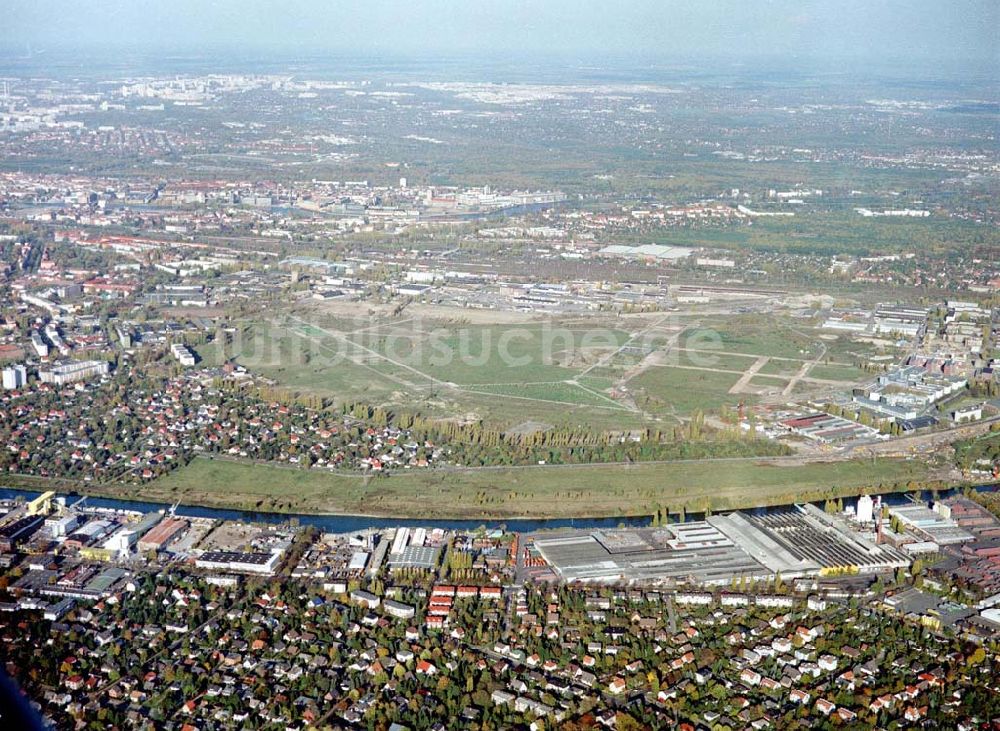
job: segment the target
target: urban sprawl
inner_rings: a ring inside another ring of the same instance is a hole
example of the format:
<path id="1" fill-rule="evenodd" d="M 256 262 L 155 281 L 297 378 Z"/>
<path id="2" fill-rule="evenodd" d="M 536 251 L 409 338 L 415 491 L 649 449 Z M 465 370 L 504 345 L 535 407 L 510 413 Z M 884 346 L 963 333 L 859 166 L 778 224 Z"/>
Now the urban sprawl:
<path id="1" fill-rule="evenodd" d="M 1000 706 L 1000 253 L 995 104 L 973 78 L 952 90 L 937 81 L 789 84 L 672 70 L 674 81 L 608 81 L 485 83 L 365 68 L 221 74 L 191 59 L 183 72 L 142 75 L 97 67 L 66 75 L 26 59 L 3 71 L 0 92 L 0 663 L 47 725 L 62 729 L 573 729 L 995 729 Z"/>

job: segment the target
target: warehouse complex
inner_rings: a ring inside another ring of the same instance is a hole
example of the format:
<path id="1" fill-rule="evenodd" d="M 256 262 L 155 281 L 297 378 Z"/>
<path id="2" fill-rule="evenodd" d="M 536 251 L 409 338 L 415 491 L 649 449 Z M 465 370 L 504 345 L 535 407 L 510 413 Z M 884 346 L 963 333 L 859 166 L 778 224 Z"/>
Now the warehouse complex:
<path id="1" fill-rule="evenodd" d="M 740 512 L 711 516 L 705 520 L 648 529 L 581 531 L 535 537 L 534 546 L 564 580 L 592 582 L 656 582 L 670 584 L 689 582 L 724 585 L 738 579 L 798 578 L 839 572 L 868 573 L 908 566 L 908 555 L 893 546 L 875 543 L 874 534 L 808 504 L 758 515 Z"/>

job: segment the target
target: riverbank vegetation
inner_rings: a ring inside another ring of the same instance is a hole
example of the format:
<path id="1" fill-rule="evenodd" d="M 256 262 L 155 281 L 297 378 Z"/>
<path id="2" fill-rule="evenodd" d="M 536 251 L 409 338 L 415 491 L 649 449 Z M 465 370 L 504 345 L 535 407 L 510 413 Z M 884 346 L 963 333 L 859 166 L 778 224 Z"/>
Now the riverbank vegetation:
<path id="1" fill-rule="evenodd" d="M 411 470 L 386 476 L 359 476 L 202 457 L 140 488 L 121 485 L 86 485 L 82 491 L 108 496 L 263 511 L 360 514 L 388 517 L 489 519 L 530 518 L 615 517 L 729 509 L 833 498 L 869 491 L 895 491 L 944 485 L 928 481 L 928 468 L 920 462 L 890 459 L 799 463 L 781 459 L 748 459 L 636 464 L 508 467 L 502 468 Z"/>

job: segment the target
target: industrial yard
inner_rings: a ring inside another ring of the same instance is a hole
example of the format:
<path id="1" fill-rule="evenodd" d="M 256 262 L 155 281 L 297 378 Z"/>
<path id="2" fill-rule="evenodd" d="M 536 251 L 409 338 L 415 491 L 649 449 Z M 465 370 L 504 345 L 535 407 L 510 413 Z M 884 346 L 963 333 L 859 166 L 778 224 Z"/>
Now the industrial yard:
<path id="1" fill-rule="evenodd" d="M 885 572 L 910 564 L 904 552 L 875 542 L 874 522 L 866 530 L 839 517 L 831 517 L 809 503 L 758 515 L 740 512 L 710 516 L 706 520 L 635 531 L 574 532 L 567 535 L 534 537 L 534 546 L 564 580 L 606 582 L 661 581 L 668 584 L 689 582 L 724 585 L 746 580 L 792 579 L 836 573 L 859 574 Z"/>

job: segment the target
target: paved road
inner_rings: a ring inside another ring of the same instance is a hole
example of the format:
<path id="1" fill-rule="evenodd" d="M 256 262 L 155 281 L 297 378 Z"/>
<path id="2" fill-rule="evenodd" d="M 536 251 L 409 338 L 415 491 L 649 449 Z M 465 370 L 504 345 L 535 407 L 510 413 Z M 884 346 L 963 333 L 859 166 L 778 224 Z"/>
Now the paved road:
<path id="1" fill-rule="evenodd" d="M 515 565 L 515 571 L 513 583 L 516 587 L 523 585 L 526 579 L 526 571 L 524 555 L 525 555 L 525 547 L 526 535 L 522 533 L 518 533 L 518 547 Z"/>

